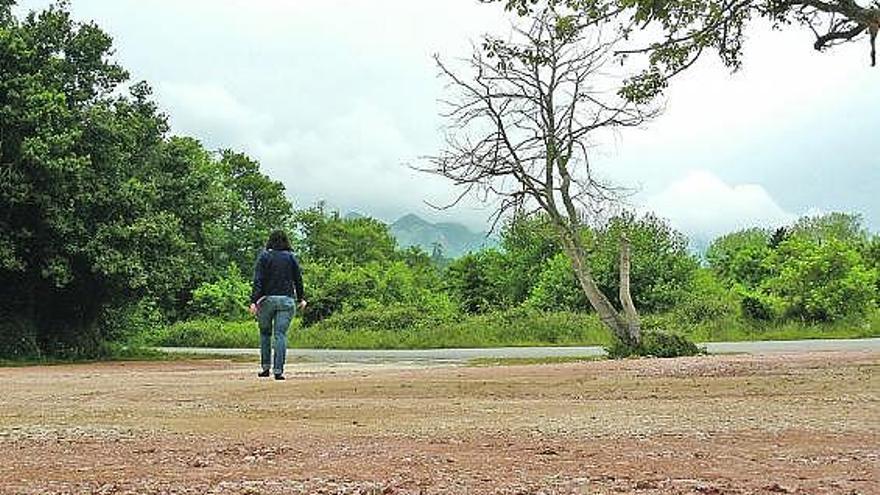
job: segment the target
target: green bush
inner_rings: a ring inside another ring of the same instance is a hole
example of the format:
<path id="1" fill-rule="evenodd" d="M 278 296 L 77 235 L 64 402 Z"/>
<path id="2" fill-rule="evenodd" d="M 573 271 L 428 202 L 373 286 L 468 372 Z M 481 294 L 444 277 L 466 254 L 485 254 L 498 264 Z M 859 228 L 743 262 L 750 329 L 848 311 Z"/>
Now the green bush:
<path id="1" fill-rule="evenodd" d="M 230 264 L 224 276 L 211 283 L 204 283 L 194 290 L 190 307 L 191 312 L 198 317 L 205 318 L 219 318 L 233 320 L 241 320 L 246 319 L 248 315 L 247 309 L 251 290 L 250 285 L 242 276 L 239 270 L 234 264 Z"/>
<path id="2" fill-rule="evenodd" d="M 779 297 L 756 290 L 751 290 L 743 289 L 739 291 L 740 297 L 740 308 L 743 316 L 757 322 L 770 322 L 781 318 L 784 310 L 784 303 Z"/>
<path id="3" fill-rule="evenodd" d="M 627 354 L 614 345 L 610 334 L 594 314 L 563 312 L 544 312 L 523 308 L 472 316 L 456 315 L 430 315 L 412 308 L 391 307 L 342 313 L 312 326 L 302 328 L 300 319 L 295 319 L 288 334 L 289 344 L 294 347 L 310 348 L 365 349 L 413 349 L 467 347 L 607 345 L 612 355 Z M 835 322 L 806 323 L 800 322 L 758 322 L 737 316 L 691 323 L 681 320 L 674 312 L 643 316 L 642 324 L 646 343 L 635 355 L 670 356 L 668 349 L 689 349 L 674 336 L 697 342 L 813 339 L 820 338 L 863 338 L 880 336 L 880 311 L 876 310 L 867 316 L 851 317 Z M 255 321 L 228 322 L 208 319 L 175 323 L 153 332 L 145 344 L 176 347 L 256 348 L 259 344 L 259 332 Z"/>
<path id="4" fill-rule="evenodd" d="M 733 289 L 739 298 L 742 315 L 756 322 L 772 322 L 786 320 L 808 323 L 841 321 L 847 318 L 862 316 L 875 307 L 878 294 L 878 269 L 874 260 L 871 241 L 858 215 L 834 213 L 822 216 L 801 218 L 793 227 L 777 229 L 771 236 L 770 230 L 750 229 L 726 235 L 716 240 L 707 252 L 707 258 L 714 272 Z"/>
<path id="5" fill-rule="evenodd" d="M 259 347 L 259 331 L 256 321 L 226 321 L 214 319 L 203 319 L 180 322 L 169 325 L 154 333 L 148 340 L 148 344 L 157 346 L 178 347 L 240 348 L 254 348 Z M 296 331 L 299 325 L 295 319 L 287 336 Z"/>
<path id="6" fill-rule="evenodd" d="M 724 286 L 709 269 L 702 268 L 697 271 L 689 289 L 675 306 L 672 312 L 675 318 L 679 321 L 686 324 L 697 324 L 725 319 L 735 316 L 737 312 L 736 301 L 732 292 Z"/>
<path id="7" fill-rule="evenodd" d="M 544 267 L 524 304 L 529 307 L 543 311 L 586 311 L 590 307 L 582 288 L 576 278 L 572 265 L 571 259 L 564 253 L 558 253 L 544 263 Z"/>
<path id="8" fill-rule="evenodd" d="M 398 308 L 387 308 L 382 310 L 363 310 L 337 315 L 304 329 L 294 337 L 296 345 L 305 347 L 381 349 L 521 346 L 542 345 L 593 345 L 610 343 L 610 336 L 595 315 L 565 312 L 543 312 L 525 308 L 521 308 L 478 315 L 432 314 Z"/>
<path id="9" fill-rule="evenodd" d="M 772 252 L 770 232 L 765 229 L 757 228 L 750 228 L 725 235 L 714 240 L 707 250 L 706 258 L 713 271 L 730 285 L 739 284 L 749 288 L 757 287 L 767 278 L 772 275 L 771 267 L 764 261 Z"/>
<path id="10" fill-rule="evenodd" d="M 880 310 L 874 310 L 870 314 L 850 316 L 834 322 L 810 322 L 778 320 L 774 321 L 759 321 L 736 315 L 695 323 L 688 323 L 676 317 L 674 313 L 655 315 L 645 315 L 642 322 L 644 331 L 666 331 L 684 336 L 696 342 L 783 340 L 858 338 L 880 337 Z"/>
<path id="11" fill-rule="evenodd" d="M 613 359 L 618 359 L 637 356 L 665 358 L 700 355 L 706 353 L 705 348 L 700 347 L 684 336 L 672 333 L 652 331 L 643 333 L 639 346 L 628 346 L 616 340 L 609 346 L 605 347 L 609 357 Z"/>
<path id="12" fill-rule="evenodd" d="M 99 322 L 102 332 L 108 342 L 139 344 L 141 340 L 165 324 L 163 316 L 155 301 L 148 298 L 143 299 L 120 306 L 113 306 L 105 308 L 101 315 Z"/>
<path id="13" fill-rule="evenodd" d="M 39 358 L 42 354 L 38 341 L 37 330 L 35 326 L 32 322 L 25 318 L 14 316 L 3 316 L 0 320 L 0 358 L 16 360 Z"/>
<path id="14" fill-rule="evenodd" d="M 779 267 L 779 275 L 767 282 L 767 287 L 770 292 L 779 296 L 785 302 L 785 317 L 810 321 L 834 321 L 848 316 L 865 314 L 873 305 L 876 296 L 875 285 L 877 274 L 865 264 L 857 247 L 834 238 L 814 242 L 804 236 L 794 236 L 780 244 L 774 257 L 775 265 Z"/>
<path id="15" fill-rule="evenodd" d="M 384 306 L 409 306 L 423 308 L 452 307 L 449 295 L 433 286 L 433 274 L 424 273 L 425 269 L 411 267 L 404 261 L 397 260 L 383 263 L 371 262 L 364 265 L 356 265 L 333 262 L 312 262 L 304 266 L 304 275 L 308 289 L 309 310 L 303 315 L 306 324 L 312 324 L 339 313 L 355 311 Z"/>
<path id="16" fill-rule="evenodd" d="M 509 296 L 506 292 L 509 272 L 509 263 L 506 255 L 495 249 L 487 249 L 479 252 L 467 254 L 451 262 L 444 272 L 444 281 L 447 290 L 463 312 L 470 314 L 484 313 L 506 307 L 510 304 Z"/>

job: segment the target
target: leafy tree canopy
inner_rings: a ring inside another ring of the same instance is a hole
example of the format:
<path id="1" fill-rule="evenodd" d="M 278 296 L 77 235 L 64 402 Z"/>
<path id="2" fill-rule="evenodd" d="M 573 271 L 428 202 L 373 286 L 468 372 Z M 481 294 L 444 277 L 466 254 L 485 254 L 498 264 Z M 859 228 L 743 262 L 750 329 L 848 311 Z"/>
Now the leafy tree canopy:
<path id="1" fill-rule="evenodd" d="M 279 184 L 258 173 L 256 162 L 227 151 L 218 158 L 194 139 L 169 136 L 166 117 L 157 110 L 147 83 L 129 83 L 127 72 L 112 59 L 112 38 L 93 23 L 75 22 L 64 1 L 19 20 L 12 15 L 9 0 L 0 3 L 0 190 L 0 294 L 15 316 L 25 318 L 36 328 L 38 346 L 49 352 L 91 352 L 116 325 L 107 321 L 120 318 L 118 308 L 131 307 L 151 317 L 159 307 L 171 317 L 183 309 L 200 283 L 220 277 L 230 260 L 243 266 L 242 244 L 265 234 L 270 223 L 289 215 L 290 207 Z"/>
<path id="2" fill-rule="evenodd" d="M 567 14 L 563 29 L 581 28 L 602 23 L 617 27 L 619 35 L 631 41 L 631 47 L 616 52 L 622 59 L 642 55 L 646 58 L 642 72 L 630 80 L 621 92 L 633 101 L 647 101 L 663 91 L 671 78 L 689 67 L 706 52 L 715 52 L 727 67 L 737 71 L 741 66 L 746 27 L 758 18 L 769 20 L 774 27 L 798 26 L 808 29 L 815 35 L 814 48 L 821 51 L 842 43 L 866 38 L 869 42 L 871 65 L 876 65 L 876 39 L 880 23 L 880 3 L 876 0 L 713 0 L 680 1 L 669 0 L 480 0 L 487 3 L 503 2 L 506 8 L 524 16 L 531 15 L 535 10 L 548 8 L 563 11 Z"/>

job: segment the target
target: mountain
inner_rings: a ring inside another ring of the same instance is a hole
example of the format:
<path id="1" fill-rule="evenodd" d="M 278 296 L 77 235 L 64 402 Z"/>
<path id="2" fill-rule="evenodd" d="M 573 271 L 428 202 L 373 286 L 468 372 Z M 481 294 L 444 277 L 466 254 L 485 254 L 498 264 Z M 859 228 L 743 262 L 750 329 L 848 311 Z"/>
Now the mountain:
<path id="1" fill-rule="evenodd" d="M 445 257 L 453 258 L 458 257 L 469 252 L 496 245 L 497 241 L 491 238 L 487 238 L 485 233 L 475 233 L 463 225 L 451 222 L 431 223 L 414 214 L 409 214 L 402 217 L 390 225 L 390 231 L 397 241 L 398 245 L 404 248 L 411 246 L 419 246 L 428 253 L 432 253 L 435 245 L 439 244 Z"/>

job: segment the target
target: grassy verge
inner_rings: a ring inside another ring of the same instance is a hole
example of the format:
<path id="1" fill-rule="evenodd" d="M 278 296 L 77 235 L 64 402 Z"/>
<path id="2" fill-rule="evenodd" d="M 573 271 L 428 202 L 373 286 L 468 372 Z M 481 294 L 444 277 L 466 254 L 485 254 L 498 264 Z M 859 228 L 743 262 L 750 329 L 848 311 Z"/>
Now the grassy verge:
<path id="1" fill-rule="evenodd" d="M 179 347 L 223 348 L 259 348 L 259 332 L 255 321 L 226 321 L 214 319 L 206 319 L 180 322 L 162 328 L 143 338 L 146 344 L 156 346 Z M 289 336 L 297 333 L 299 321 L 295 320 L 289 332 Z"/>
<path id="2" fill-rule="evenodd" d="M 682 335 L 696 342 L 723 342 L 821 339 L 850 339 L 880 337 L 880 311 L 863 317 L 847 319 L 835 322 L 812 323 L 798 322 L 752 322 L 739 317 L 735 317 L 689 325 L 678 322 L 670 315 L 649 316 L 645 318 L 644 327 L 663 330 Z"/>
<path id="3" fill-rule="evenodd" d="M 610 336 L 595 316 L 591 315 L 568 313 L 545 313 L 516 310 L 433 322 L 424 322 L 399 330 L 384 330 L 380 328 L 347 328 L 334 322 L 332 318 L 306 329 L 294 337 L 296 344 L 304 347 L 319 348 L 365 349 L 410 349 L 479 347 L 604 345 L 610 342 Z"/>
<path id="4" fill-rule="evenodd" d="M 304 329 L 300 325 L 299 320 L 295 320 L 288 334 L 289 346 L 301 348 L 367 349 L 415 349 L 473 347 L 607 345 L 611 337 L 594 315 L 567 313 L 545 313 L 517 310 L 483 315 L 456 318 L 442 317 L 424 317 L 420 320 L 407 320 L 405 326 L 381 319 L 366 319 L 361 315 L 333 317 Z M 228 322 L 216 320 L 195 320 L 174 324 L 162 329 L 147 338 L 148 345 L 178 347 L 254 348 L 259 346 L 259 334 L 254 321 Z"/>
<path id="5" fill-rule="evenodd" d="M 376 314 L 364 312 L 335 316 L 306 328 L 301 327 L 299 320 L 295 320 L 288 334 L 290 347 L 307 348 L 359 349 L 414 349 L 474 347 L 533 346 L 608 346 L 611 342 L 611 336 L 594 315 L 559 312 L 549 313 L 519 309 L 476 316 L 422 316 L 416 319 L 409 313 L 403 320 L 400 313 Z M 809 324 L 793 322 L 760 324 L 737 318 L 691 324 L 681 323 L 672 314 L 644 316 L 644 330 L 659 330 L 682 335 L 696 342 L 858 338 L 880 337 L 880 312 L 864 318 L 830 323 Z M 253 348 L 259 347 L 259 334 L 254 321 L 227 322 L 216 320 L 196 320 L 174 324 L 159 330 L 146 339 L 148 345 L 176 347 Z"/>
<path id="6" fill-rule="evenodd" d="M 470 347 L 533 346 L 609 346 L 612 338 L 594 315 L 559 312 L 547 313 L 520 309 L 475 316 L 447 315 L 439 317 L 395 309 L 381 314 L 360 312 L 332 317 L 306 329 L 295 319 L 289 334 L 289 346 L 301 348 L 353 349 L 416 349 Z M 125 346 L 110 343 L 96 356 L 89 358 L 18 357 L 14 359 L 0 359 L 0 366 L 23 366 L 65 364 L 102 361 L 166 361 L 199 359 L 252 360 L 252 356 L 235 357 L 226 355 L 183 353 L 168 354 L 151 350 L 149 346 L 218 348 L 258 348 L 259 334 L 255 321 L 194 320 L 166 326 L 138 338 L 137 345 Z M 644 316 L 644 330 L 660 330 L 684 336 L 695 342 L 723 342 L 781 340 L 860 338 L 880 337 L 880 311 L 866 317 L 830 323 L 809 324 L 794 322 L 759 324 L 735 317 L 696 324 L 685 324 L 670 314 Z M 478 360 L 472 365 L 503 365 L 563 362 L 568 359 L 581 360 L 585 358 L 554 358 L 550 360 Z"/>

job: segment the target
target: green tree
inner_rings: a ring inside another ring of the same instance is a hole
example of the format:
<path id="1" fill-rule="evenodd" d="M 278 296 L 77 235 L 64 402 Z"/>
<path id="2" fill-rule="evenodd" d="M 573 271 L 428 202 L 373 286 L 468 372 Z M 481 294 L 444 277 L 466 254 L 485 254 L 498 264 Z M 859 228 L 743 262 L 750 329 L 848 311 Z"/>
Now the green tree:
<path id="1" fill-rule="evenodd" d="M 853 214 L 837 212 L 832 212 L 827 214 L 818 216 L 806 216 L 799 219 L 790 231 L 790 235 L 803 237 L 815 242 L 821 243 L 833 239 L 838 240 L 851 246 L 861 248 L 868 244 L 870 239 L 867 229 L 864 227 L 862 217 L 857 214 Z"/>
<path id="2" fill-rule="evenodd" d="M 772 252 L 769 233 L 765 229 L 751 228 L 722 236 L 712 242 L 706 253 L 706 258 L 710 266 L 720 278 L 730 285 L 739 284 L 748 288 L 755 288 L 761 285 L 763 281 L 773 274 L 773 269 L 765 261 Z"/>
<path id="3" fill-rule="evenodd" d="M 62 4 L 18 21 L 5 14 L 0 35 L 0 68 L 0 162 L 3 179 L 0 183 L 0 272 L 6 306 L 36 323 L 40 345 L 44 350 L 77 352 L 96 348 L 101 334 L 93 328 L 104 306 L 112 298 L 124 300 L 129 293 L 145 288 L 148 273 L 161 279 L 166 260 L 152 248 L 178 254 L 186 249 L 172 213 L 151 208 L 142 196 L 153 188 L 137 179 L 139 171 L 147 167 L 167 126 L 147 99 L 148 91 L 144 85 L 133 85 L 131 98 L 112 96 L 116 87 L 128 77 L 124 70 L 110 60 L 111 38 L 94 25 L 75 23 Z M 113 249 L 124 242 L 125 250 Z"/>
<path id="4" fill-rule="evenodd" d="M 592 234 L 594 241 L 589 263 L 593 268 L 599 287 L 606 293 L 616 294 L 619 290 L 619 239 L 625 235 L 631 244 L 633 265 L 631 270 L 632 298 L 636 305 L 647 312 L 659 312 L 669 310 L 687 296 L 687 292 L 698 266 L 698 262 L 687 250 L 688 240 L 683 234 L 675 230 L 665 221 L 652 214 L 637 216 L 631 213 L 624 213 L 611 219 Z"/>
<path id="5" fill-rule="evenodd" d="M 863 257 L 867 267 L 874 270 L 877 275 L 877 277 L 875 285 L 877 289 L 877 294 L 880 295 L 880 235 L 875 235 L 870 242 L 865 246 Z"/>
<path id="6" fill-rule="evenodd" d="M 283 184 L 270 178 L 260 171 L 259 163 L 244 154 L 228 150 L 222 150 L 218 166 L 223 185 L 227 191 L 226 206 L 222 214 L 222 221 L 216 226 L 218 235 L 224 248 L 216 251 L 229 259 L 215 260 L 215 266 L 228 262 L 235 263 L 243 273 L 248 273 L 252 270 L 255 256 L 267 239 L 270 232 L 276 229 L 288 230 L 292 227 L 293 211 L 290 201 L 286 198 Z"/>
<path id="7" fill-rule="evenodd" d="M 247 308 L 251 291 L 251 284 L 243 277 L 241 272 L 236 265 L 230 263 L 224 275 L 212 282 L 207 282 L 200 285 L 194 290 L 190 306 L 191 311 L 198 316 L 204 316 L 234 320 L 243 320 L 249 316 Z"/>
<path id="8" fill-rule="evenodd" d="M 699 268 L 695 273 L 692 280 L 687 289 L 687 294 L 676 305 L 673 311 L 673 316 L 680 322 L 687 324 L 698 324 L 706 322 L 719 322 L 736 315 L 738 302 L 734 293 L 718 279 L 714 271 L 707 268 Z"/>
<path id="9" fill-rule="evenodd" d="M 778 275 L 768 281 L 765 286 L 769 292 L 781 298 L 785 306 L 785 317 L 810 321 L 833 321 L 849 316 L 864 314 L 873 306 L 877 295 L 876 288 L 877 272 L 866 266 L 857 247 L 833 237 L 821 242 L 816 242 L 804 237 L 795 236 L 781 244 L 772 257 L 772 262 L 778 266 Z"/>
<path id="10" fill-rule="evenodd" d="M 112 39 L 92 23 L 74 23 L 64 2 L 20 20 L 11 15 L 7 1 L 0 8 L 0 164 L 0 295 L 7 303 L 4 307 L 33 328 L 33 339 L 43 351 L 58 353 L 95 353 L 105 339 L 121 335 L 118 324 L 126 307 L 143 321 L 155 321 L 158 309 L 173 317 L 186 307 L 195 286 L 221 276 L 228 260 L 234 258 L 227 241 L 235 235 L 222 220 L 239 185 L 217 160 L 194 139 L 169 137 L 166 119 L 157 109 L 147 83 L 131 84 L 126 95 L 122 86 L 129 75 L 111 59 Z"/>
<path id="11" fill-rule="evenodd" d="M 441 282 L 440 275 L 444 265 L 438 265 L 435 255 L 429 255 L 418 246 L 411 246 L 405 249 L 397 251 L 395 256 L 396 260 L 402 261 L 412 272 L 415 278 L 417 286 L 423 288 L 431 290 L 439 290 L 441 287 Z"/>
<path id="12" fill-rule="evenodd" d="M 590 309 L 589 303 L 579 286 L 569 259 L 564 253 L 559 252 L 551 258 L 540 265 L 543 269 L 538 276 L 524 304 L 527 306 L 546 311 L 585 311 Z"/>
<path id="13" fill-rule="evenodd" d="M 386 224 L 368 217 L 348 218 L 341 217 L 338 212 L 327 212 L 323 204 L 319 204 L 313 207 L 295 212 L 293 223 L 298 235 L 298 247 L 302 256 L 310 261 L 364 264 L 370 262 L 391 261 L 394 257 L 396 242 L 390 233 Z"/>
<path id="14" fill-rule="evenodd" d="M 457 301 L 462 311 L 472 314 L 482 313 L 507 306 L 509 302 L 505 293 L 505 273 L 509 269 L 504 254 L 494 249 L 489 249 L 474 253 L 470 253 L 455 260 L 447 267 L 444 276 L 444 282 L 453 300 Z"/>
<path id="15" fill-rule="evenodd" d="M 505 282 L 507 295 L 513 305 L 522 304 L 530 295 L 534 286 L 546 268 L 546 263 L 562 251 L 558 237 L 549 218 L 545 215 L 536 214 L 529 216 L 515 216 L 506 221 L 501 231 L 501 247 L 506 259 Z"/>
<path id="16" fill-rule="evenodd" d="M 548 9 L 558 12 L 565 29 L 598 27 L 617 30 L 631 45 L 617 50 L 616 55 L 622 60 L 638 57 L 642 69 L 621 89 L 621 93 L 633 101 L 647 101 L 657 96 L 667 87 L 669 79 L 689 68 L 705 53 L 715 52 L 725 65 L 736 71 L 741 67 L 746 28 L 757 19 L 768 19 L 776 28 L 792 25 L 800 26 L 815 35 L 813 48 L 822 51 L 841 43 L 856 41 L 864 37 L 870 43 L 870 65 L 876 65 L 876 39 L 880 23 L 880 0 L 859 2 L 852 0 L 705 0 L 684 2 L 645 0 L 480 0 L 488 3 L 503 2 L 508 10 L 513 10 L 524 16 L 531 16 L 537 11 Z"/>
<path id="17" fill-rule="evenodd" d="M 877 273 L 870 256 L 871 241 L 858 215 L 831 213 L 826 215 L 800 218 L 792 228 L 779 229 L 772 235 L 764 229 L 750 229 L 729 234 L 714 241 L 707 252 L 707 258 L 714 272 L 738 294 L 743 314 L 758 321 L 785 318 L 808 321 L 830 321 L 865 313 L 875 304 L 877 289 Z"/>

